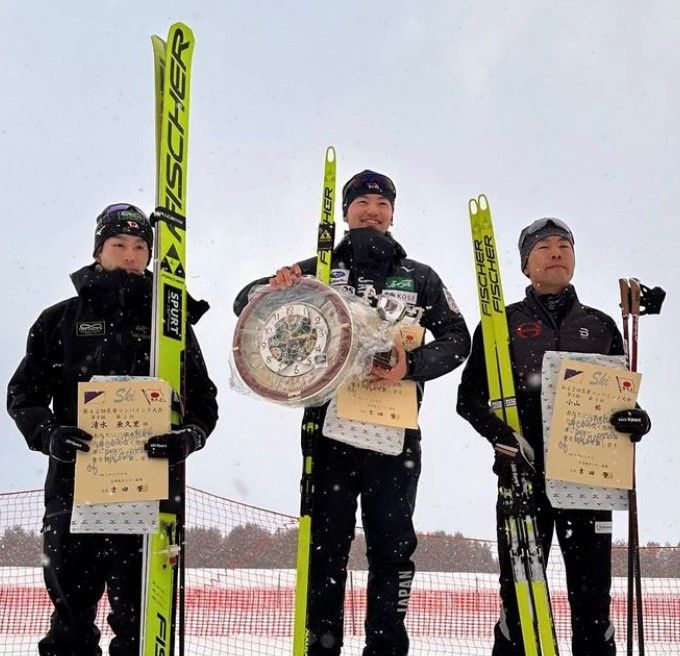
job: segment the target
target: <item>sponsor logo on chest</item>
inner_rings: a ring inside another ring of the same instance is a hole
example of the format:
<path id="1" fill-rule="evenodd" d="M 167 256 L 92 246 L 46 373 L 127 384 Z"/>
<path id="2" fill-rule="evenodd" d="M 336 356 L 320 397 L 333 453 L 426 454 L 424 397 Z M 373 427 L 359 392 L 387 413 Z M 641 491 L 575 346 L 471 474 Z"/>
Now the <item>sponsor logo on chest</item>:
<path id="1" fill-rule="evenodd" d="M 534 322 L 528 322 L 520 324 L 516 329 L 516 336 L 522 339 L 532 338 L 536 338 L 540 336 L 542 332 L 542 325 L 540 321 L 536 321 Z"/>
<path id="2" fill-rule="evenodd" d="M 105 335 L 106 329 L 105 331 L 106 325 L 104 320 L 91 320 L 87 321 L 81 321 L 76 323 L 76 336 L 80 337 L 101 336 Z"/>
<path id="3" fill-rule="evenodd" d="M 383 296 L 389 296 L 400 300 L 408 304 L 412 305 L 416 305 L 418 296 L 416 292 L 396 290 L 397 289 L 385 289 L 382 293 Z"/>
<path id="4" fill-rule="evenodd" d="M 330 285 L 340 292 L 350 295 L 356 295 L 356 291 L 354 287 L 349 284 L 350 270 L 343 268 L 331 269 L 330 276 Z"/>
<path id="5" fill-rule="evenodd" d="M 415 282 L 412 278 L 392 277 L 387 277 L 384 288 L 411 292 L 415 291 Z"/>
<path id="6" fill-rule="evenodd" d="M 356 292 L 358 296 L 365 298 L 372 298 L 375 294 L 374 280 L 367 278 L 363 276 L 358 276 L 357 281 L 357 288 Z"/>
<path id="7" fill-rule="evenodd" d="M 340 286 L 347 285 L 349 281 L 349 270 L 340 268 L 338 269 L 332 269 L 330 276 L 330 284 L 333 286 Z"/>

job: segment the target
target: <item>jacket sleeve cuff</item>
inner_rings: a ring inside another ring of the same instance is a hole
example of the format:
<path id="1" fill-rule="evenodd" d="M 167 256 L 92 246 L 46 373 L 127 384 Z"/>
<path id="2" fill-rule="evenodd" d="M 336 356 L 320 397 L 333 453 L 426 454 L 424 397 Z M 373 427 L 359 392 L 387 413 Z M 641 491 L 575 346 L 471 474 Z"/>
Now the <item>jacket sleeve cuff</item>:
<path id="1" fill-rule="evenodd" d="M 49 418 L 40 425 L 38 430 L 39 432 L 39 437 L 40 451 L 45 455 L 52 456 L 50 443 L 53 431 L 59 426 L 53 418 Z"/>

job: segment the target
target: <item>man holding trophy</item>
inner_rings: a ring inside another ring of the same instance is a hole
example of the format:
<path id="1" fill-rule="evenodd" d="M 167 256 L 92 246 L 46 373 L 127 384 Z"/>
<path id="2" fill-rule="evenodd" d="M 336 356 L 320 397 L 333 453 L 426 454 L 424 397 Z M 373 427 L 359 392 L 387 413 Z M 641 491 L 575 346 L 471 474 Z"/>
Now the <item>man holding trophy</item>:
<path id="1" fill-rule="evenodd" d="M 406 655 L 409 644 L 404 622 L 414 570 L 411 558 L 417 543 L 413 522 L 418 479 L 421 471 L 420 428 L 401 429 L 402 448 L 395 454 L 359 447 L 335 433 L 331 439 L 328 434 L 329 419 L 335 422 L 335 398 L 324 406 L 325 419 L 322 437 L 316 441 L 314 456 L 312 542 L 307 626 L 309 630 L 308 655 L 339 656 L 343 642 L 343 610 L 347 563 L 354 533 L 357 498 L 361 496 L 362 520 L 365 532 L 369 570 L 367 597 L 366 642 L 363 656 Z M 331 264 L 331 286 L 377 303 L 381 318 L 394 321 L 407 314 L 412 322 L 431 332 L 434 340 L 407 351 L 398 338 L 389 357 L 375 358 L 371 373 L 371 385 L 381 387 L 414 380 L 418 407 L 422 399 L 423 383 L 446 374 L 464 362 L 470 347 L 469 331 L 449 291 L 432 268 L 407 257 L 404 248 L 391 236 L 396 190 L 392 181 L 385 175 L 366 170 L 354 175 L 343 187 L 342 208 L 349 230 L 333 252 Z M 275 276 L 250 283 L 239 293 L 233 308 L 239 316 L 248 303 L 249 293 L 255 285 L 269 283 L 270 288 L 283 290 L 295 286 L 303 276 L 315 273 L 316 257 L 277 269 Z"/>

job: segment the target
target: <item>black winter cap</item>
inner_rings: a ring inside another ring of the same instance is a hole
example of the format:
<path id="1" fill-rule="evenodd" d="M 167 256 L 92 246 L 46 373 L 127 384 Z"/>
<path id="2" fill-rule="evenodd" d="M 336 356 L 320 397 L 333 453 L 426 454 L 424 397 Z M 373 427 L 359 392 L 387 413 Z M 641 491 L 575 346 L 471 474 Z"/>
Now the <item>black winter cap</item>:
<path id="1" fill-rule="evenodd" d="M 396 189 L 394 184 L 390 178 L 382 174 L 368 170 L 358 173 L 348 180 L 343 187 L 342 196 L 342 202 L 343 216 L 346 216 L 348 207 L 358 196 L 375 193 L 384 196 L 390 203 L 394 209 L 396 194 Z"/>
<path id="2" fill-rule="evenodd" d="M 148 217 L 138 208 L 133 205 L 125 203 L 119 203 L 107 206 L 96 219 L 96 226 L 94 238 L 94 247 L 93 256 L 97 257 L 107 238 L 120 234 L 127 234 L 140 237 L 148 244 L 150 258 L 153 245 L 153 229 Z"/>

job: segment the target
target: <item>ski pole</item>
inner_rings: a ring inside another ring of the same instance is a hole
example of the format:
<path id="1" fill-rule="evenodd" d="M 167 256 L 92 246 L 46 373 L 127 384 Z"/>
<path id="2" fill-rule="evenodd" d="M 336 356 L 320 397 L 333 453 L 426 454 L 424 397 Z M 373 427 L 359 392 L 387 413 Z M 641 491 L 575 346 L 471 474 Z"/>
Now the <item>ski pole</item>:
<path id="1" fill-rule="evenodd" d="M 633 444 L 633 475 L 632 486 L 628 493 L 628 558 L 627 591 L 627 656 L 633 656 L 633 617 L 635 609 L 638 643 L 638 652 L 640 656 L 645 655 L 642 588 L 641 577 L 639 534 L 635 469 L 636 444 Z M 635 278 L 628 279 L 620 278 L 619 283 L 623 324 L 623 336 L 629 371 L 638 371 L 639 316 L 645 314 L 659 314 L 666 292 L 659 287 L 651 289 L 643 285 Z M 632 319 L 632 327 L 628 326 Z"/>

